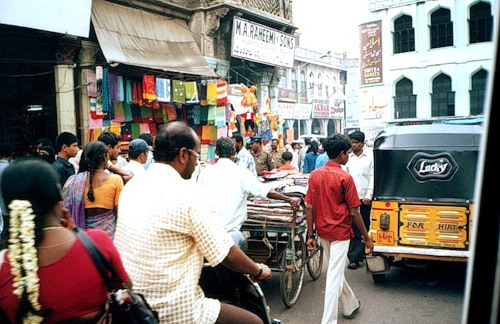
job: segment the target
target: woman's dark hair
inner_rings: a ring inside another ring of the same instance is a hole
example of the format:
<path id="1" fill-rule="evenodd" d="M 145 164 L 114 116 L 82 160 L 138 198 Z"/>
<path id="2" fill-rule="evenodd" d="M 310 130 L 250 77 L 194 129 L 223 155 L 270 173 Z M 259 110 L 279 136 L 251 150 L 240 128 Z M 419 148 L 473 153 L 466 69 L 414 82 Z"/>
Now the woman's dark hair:
<path id="1" fill-rule="evenodd" d="M 318 143 L 317 141 L 311 141 L 310 145 L 307 151 L 307 153 L 312 152 L 315 156 L 317 153 L 319 148 Z"/>
<path id="2" fill-rule="evenodd" d="M 39 148 L 39 149 L 36 156 L 43 160 L 44 160 L 50 163 L 50 164 L 54 163 L 55 159 L 55 152 L 53 148 L 49 146 L 43 146 Z"/>
<path id="3" fill-rule="evenodd" d="M 51 165 L 37 158 L 31 157 L 19 159 L 7 167 L 4 171 L 2 175 L 1 191 L 7 207 L 13 200 L 26 200 L 30 202 L 35 216 L 35 246 L 38 246 L 43 237 L 43 231 L 42 227 L 45 216 L 62 200 L 61 188 L 58 174 Z M 9 230 L 8 227 L 3 230 Z"/>
<path id="4" fill-rule="evenodd" d="M 92 141 L 87 144 L 83 150 L 79 166 L 79 173 L 89 171 L 89 183 L 90 181 L 89 190 L 87 196 L 90 201 L 95 201 L 93 190 L 92 182 L 94 174 L 99 165 L 104 161 L 108 153 L 108 149 L 107 145 L 103 142 L 99 141 Z"/>
<path id="5" fill-rule="evenodd" d="M 195 138 L 196 134 L 193 129 L 183 122 L 179 121 L 171 121 L 159 127 L 155 141 L 155 144 L 153 154 L 154 160 L 160 162 L 171 162 L 179 152 L 180 149 L 184 147 L 188 149 L 193 149 L 195 145 Z"/>

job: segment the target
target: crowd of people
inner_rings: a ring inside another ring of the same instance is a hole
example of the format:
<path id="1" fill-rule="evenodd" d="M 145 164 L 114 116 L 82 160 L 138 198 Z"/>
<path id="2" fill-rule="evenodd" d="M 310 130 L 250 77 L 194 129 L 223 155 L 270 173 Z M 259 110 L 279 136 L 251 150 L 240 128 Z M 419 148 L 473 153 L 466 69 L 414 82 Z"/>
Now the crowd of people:
<path id="1" fill-rule="evenodd" d="M 257 282 L 272 276 L 268 265 L 253 262 L 245 253 L 245 236 L 240 229 L 247 216 L 247 196 L 252 195 L 287 201 L 293 209 L 299 207 L 302 199 L 287 196 L 263 184 L 260 177 L 273 172 L 303 173 L 309 175 L 308 189 L 305 199 L 308 230 L 307 245 L 309 249 L 316 249 L 317 239 L 321 241 L 328 263 L 323 323 L 336 323 L 339 300 L 344 318 L 354 318 L 361 304 L 345 280 L 344 268 L 356 269 L 363 260 L 365 251 L 374 248 L 367 231 L 369 223 L 369 208 L 373 192 L 373 159 L 364 149 L 364 133 L 356 132 L 349 137 L 338 134 L 329 137 L 322 143 L 307 140 L 302 147 L 280 150 L 278 140 L 272 140 L 266 148 L 259 136 L 252 136 L 248 148 L 242 135 L 219 138 L 216 143 L 217 161 L 200 169 L 201 142 L 195 131 L 183 122 L 169 122 L 159 128 L 155 138 L 145 133 L 128 144 L 128 160 L 120 161 L 120 137 L 112 132 L 103 132 L 96 141 L 89 142 L 81 150 L 77 136 L 68 132 L 59 133 L 54 145 L 47 139 L 38 140 L 34 157 L 12 160 L 13 146 L 0 143 L 0 209 L 3 225 L 0 221 L 0 322 L 54 323 L 64 321 L 97 323 L 104 310 L 107 288 L 95 266 L 72 230 L 76 226 L 85 230 L 103 252 L 128 286 L 143 294 L 165 323 L 263 323 L 260 318 L 247 310 L 205 296 L 198 283 L 204 262 L 214 266 L 221 264 L 233 271 L 248 274 Z M 325 154 L 327 158 L 321 167 L 318 162 Z"/>

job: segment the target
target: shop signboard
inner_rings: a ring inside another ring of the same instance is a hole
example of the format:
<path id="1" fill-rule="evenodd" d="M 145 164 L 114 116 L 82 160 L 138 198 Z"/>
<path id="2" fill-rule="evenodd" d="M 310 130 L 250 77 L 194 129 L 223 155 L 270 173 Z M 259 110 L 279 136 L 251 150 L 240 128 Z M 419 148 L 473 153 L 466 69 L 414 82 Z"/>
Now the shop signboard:
<path id="1" fill-rule="evenodd" d="M 290 89 L 278 88 L 278 100 L 284 102 L 297 102 L 297 98 L 298 96 L 296 91 Z"/>
<path id="2" fill-rule="evenodd" d="M 311 119 L 312 105 L 310 104 L 305 104 L 300 103 L 296 104 L 295 105 L 294 115 L 293 119 L 306 120 L 307 120 Z"/>
<path id="3" fill-rule="evenodd" d="M 274 66 L 276 65 L 284 67 L 292 68 L 293 66 L 295 51 L 295 36 L 281 32 L 275 29 L 240 18 L 234 16 L 233 23 L 231 50 L 231 55 L 234 57 L 247 60 Z"/>
<path id="4" fill-rule="evenodd" d="M 381 30 L 382 28 L 381 21 L 373 21 L 375 22 L 366 23 L 359 26 L 360 34 L 360 71 L 361 85 L 369 85 L 380 84 L 383 82 L 382 67 L 382 41 Z"/>
<path id="5" fill-rule="evenodd" d="M 330 117 L 330 111 L 329 102 L 328 100 L 320 99 L 313 99 L 312 102 L 312 118 L 315 119 L 329 119 Z"/>
<path id="6" fill-rule="evenodd" d="M 90 27 L 90 21 L 92 2 L 91 0 L 73 0 L 75 1 L 59 0 L 44 1 L 36 0 L 2 0 L 0 3 L 0 24 L 4 24 L 18 26 L 70 35 L 84 37 L 89 37 Z"/>
<path id="7" fill-rule="evenodd" d="M 294 115 L 295 105 L 294 103 L 278 102 L 277 108 L 278 106 L 277 112 L 280 119 L 294 119 Z"/>

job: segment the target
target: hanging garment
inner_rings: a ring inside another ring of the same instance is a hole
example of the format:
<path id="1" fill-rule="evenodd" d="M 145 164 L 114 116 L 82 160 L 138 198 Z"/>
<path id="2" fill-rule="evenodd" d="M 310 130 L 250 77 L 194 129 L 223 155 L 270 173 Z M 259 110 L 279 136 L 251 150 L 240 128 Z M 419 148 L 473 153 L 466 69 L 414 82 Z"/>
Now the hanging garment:
<path id="1" fill-rule="evenodd" d="M 195 81 L 190 81 L 188 82 L 184 82 L 185 90 L 185 103 L 190 104 L 192 104 L 199 103 L 198 94 L 198 89 Z"/>
<path id="2" fill-rule="evenodd" d="M 199 94 L 200 105 L 205 106 L 207 105 L 207 85 L 205 84 L 201 84 L 201 82 L 198 86 L 198 96 Z"/>
<path id="3" fill-rule="evenodd" d="M 171 100 L 171 83 L 169 79 L 161 78 L 156 78 L 156 90 L 157 100 L 160 102 L 170 102 Z"/>
<path id="4" fill-rule="evenodd" d="M 217 105 L 225 105 L 227 102 L 227 89 L 228 85 L 226 81 L 222 80 L 220 80 L 217 84 Z"/>
<path id="5" fill-rule="evenodd" d="M 123 102 L 119 101 L 114 101 L 113 103 L 114 115 L 113 122 L 120 123 L 126 122 L 125 121 L 125 116 L 124 111 Z"/>
<path id="6" fill-rule="evenodd" d="M 212 82 L 207 84 L 207 104 L 208 106 L 217 104 L 217 84 Z"/>
<path id="7" fill-rule="evenodd" d="M 97 91 L 96 74 L 93 72 L 88 72 L 86 76 L 87 82 L 87 93 L 88 97 L 92 98 L 96 98 L 97 96 Z"/>
<path id="8" fill-rule="evenodd" d="M 216 107 L 215 120 L 214 124 L 217 128 L 218 127 L 226 126 L 226 109 L 225 105 L 219 106 L 221 105 L 217 106 Z"/>
<path id="9" fill-rule="evenodd" d="M 143 75 L 143 87 L 142 98 L 149 102 L 156 100 L 155 85 L 155 79 L 153 75 Z"/>
<path id="10" fill-rule="evenodd" d="M 176 103 L 185 103 L 186 98 L 185 93 L 185 91 L 184 82 L 179 80 L 172 80 L 172 101 Z"/>

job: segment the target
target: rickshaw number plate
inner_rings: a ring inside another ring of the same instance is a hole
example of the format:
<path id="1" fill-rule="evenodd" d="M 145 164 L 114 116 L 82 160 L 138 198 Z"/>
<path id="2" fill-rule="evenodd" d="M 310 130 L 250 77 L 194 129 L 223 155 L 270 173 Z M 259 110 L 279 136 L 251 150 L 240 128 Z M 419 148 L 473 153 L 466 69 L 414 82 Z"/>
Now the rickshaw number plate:
<path id="1" fill-rule="evenodd" d="M 391 246 L 394 242 L 394 232 L 390 231 L 378 231 L 377 234 L 377 243 L 384 244 L 391 244 Z"/>

